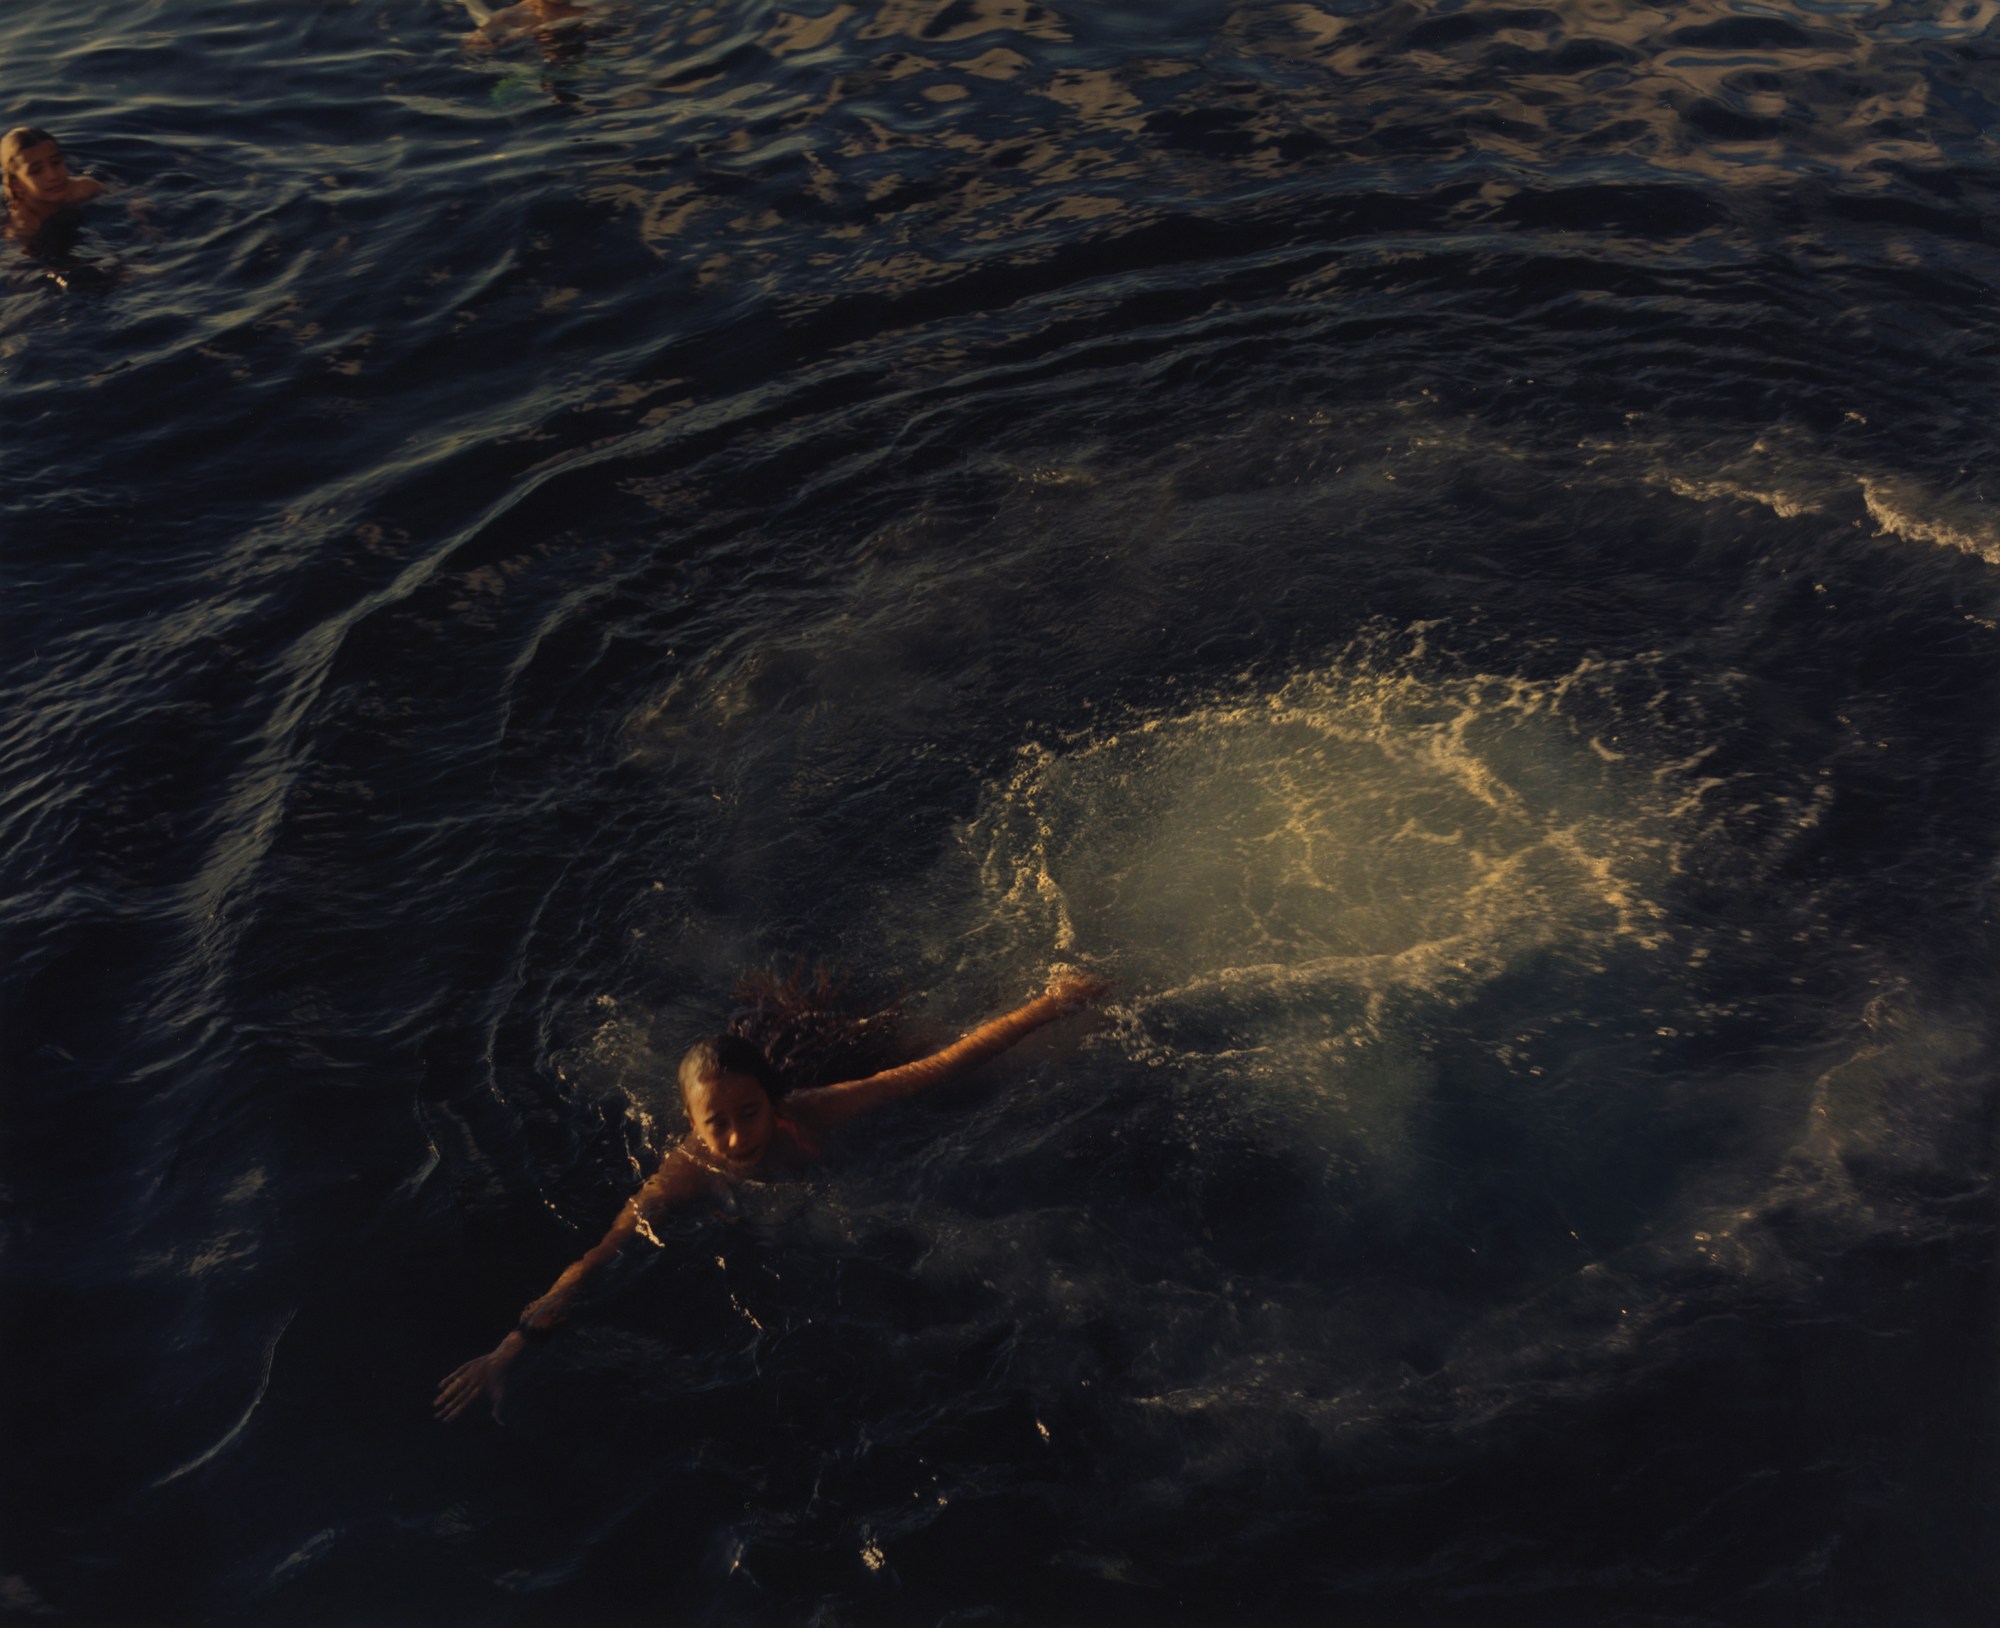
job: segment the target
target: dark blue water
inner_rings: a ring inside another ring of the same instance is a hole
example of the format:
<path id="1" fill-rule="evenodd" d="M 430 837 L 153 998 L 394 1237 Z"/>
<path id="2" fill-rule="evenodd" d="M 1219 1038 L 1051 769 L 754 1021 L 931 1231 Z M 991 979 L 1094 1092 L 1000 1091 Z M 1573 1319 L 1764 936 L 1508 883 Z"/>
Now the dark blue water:
<path id="1" fill-rule="evenodd" d="M 2000 871 L 1999 8 L 1983 0 L 1624 4 L 988 0 L 606 5 L 582 26 L 474 50 L 458 3 L 17 2 L 0 21 L 9 120 L 49 125 L 111 186 L 63 257 L 0 256 L 4 1049 L 1 1613 L 71 1623 L 1937 1625 L 1984 1623 L 2000 1576 L 1993 992 Z M 1119 980 L 1112 1008 L 896 1114 L 733 1222 L 689 1221 L 518 1371 L 508 1426 L 432 1424 L 431 1391 L 592 1239 L 679 1129 L 670 1060 L 727 1012 L 738 974 L 805 955 L 907 996 L 936 1040 L 1080 964 Z"/>

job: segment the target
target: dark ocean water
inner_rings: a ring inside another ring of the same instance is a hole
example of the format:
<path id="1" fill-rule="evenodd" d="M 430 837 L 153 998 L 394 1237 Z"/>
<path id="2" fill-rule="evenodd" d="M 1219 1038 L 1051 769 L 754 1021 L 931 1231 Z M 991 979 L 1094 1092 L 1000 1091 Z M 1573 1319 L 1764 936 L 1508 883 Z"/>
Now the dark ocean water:
<path id="1" fill-rule="evenodd" d="M 90 1624 L 1351 1624 L 1352 1628 L 1984 1624 L 2000 1580 L 2000 1280 L 1995 1280 L 1995 908 L 2000 896 L 2000 4 L 1848 0 L 1686 4 L 999 0 L 604 5 L 583 27 L 476 51 L 448 0 L 12 0 L 0 20 L 7 121 L 46 124 L 114 188 L 55 262 L 0 245 L 3 1043 L 0 1616 Z M 757 1190 L 739 1221 L 688 1221 L 519 1371 L 507 1428 L 431 1422 L 438 1376 L 495 1340 L 679 1133 L 670 1061 L 728 1011 L 737 975 L 808 956 L 908 998 L 936 1040 L 1083 964 L 1119 980 L 1114 1004 L 852 1138 L 804 1185 Z"/>

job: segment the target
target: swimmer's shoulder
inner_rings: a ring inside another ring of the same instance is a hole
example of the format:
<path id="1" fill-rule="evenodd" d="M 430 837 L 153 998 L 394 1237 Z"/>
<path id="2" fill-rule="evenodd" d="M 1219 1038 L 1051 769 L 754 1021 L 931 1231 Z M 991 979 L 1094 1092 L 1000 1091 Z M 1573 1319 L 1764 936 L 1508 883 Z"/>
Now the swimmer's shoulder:
<path id="1" fill-rule="evenodd" d="M 0 225 L 0 234 L 13 236 L 30 243 L 52 228 L 75 230 L 81 219 L 80 205 L 103 196 L 109 189 L 105 183 L 86 177 L 77 177 L 72 180 L 70 195 L 59 204 L 45 212 L 25 208 L 15 200 L 8 198 L 4 227 Z"/>
<path id="2" fill-rule="evenodd" d="M 789 1149 L 800 1158 L 811 1161 L 821 1157 L 828 1127 L 811 1101 L 803 1094 L 786 1100 L 777 1113 L 777 1126 L 786 1138 Z"/>
<path id="3" fill-rule="evenodd" d="M 642 1213 L 662 1210 L 713 1195 L 719 1186 L 727 1186 L 727 1173 L 718 1166 L 701 1147 L 696 1137 L 692 1133 L 669 1149 L 633 1200 Z"/>

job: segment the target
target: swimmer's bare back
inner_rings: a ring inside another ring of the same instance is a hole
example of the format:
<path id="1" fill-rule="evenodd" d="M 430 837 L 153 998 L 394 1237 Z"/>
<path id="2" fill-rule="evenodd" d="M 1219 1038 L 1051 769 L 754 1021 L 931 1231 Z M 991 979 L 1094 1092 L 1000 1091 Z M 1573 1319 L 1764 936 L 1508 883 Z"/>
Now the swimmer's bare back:
<path id="1" fill-rule="evenodd" d="M 637 1236 L 658 1243 L 652 1222 L 675 1210 L 714 1202 L 732 1183 L 764 1173 L 770 1163 L 817 1158 L 823 1133 L 874 1108 L 910 1096 L 968 1071 L 1044 1026 L 1105 996 L 1110 985 L 1090 975 L 1067 973 L 1053 978 L 1044 994 L 980 1026 L 955 1043 L 926 1057 L 870 1076 L 789 1094 L 773 1102 L 755 1078 L 721 1067 L 700 1082 L 689 1104 L 693 1128 L 626 1204 L 601 1241 L 564 1271 L 549 1291 L 525 1307 L 518 1323 L 491 1352 L 463 1364 L 442 1381 L 434 1405 L 436 1416 L 447 1423 L 468 1413 L 483 1398 L 499 1421 L 509 1369 L 531 1342 L 547 1337 L 566 1320 L 577 1299 Z"/>

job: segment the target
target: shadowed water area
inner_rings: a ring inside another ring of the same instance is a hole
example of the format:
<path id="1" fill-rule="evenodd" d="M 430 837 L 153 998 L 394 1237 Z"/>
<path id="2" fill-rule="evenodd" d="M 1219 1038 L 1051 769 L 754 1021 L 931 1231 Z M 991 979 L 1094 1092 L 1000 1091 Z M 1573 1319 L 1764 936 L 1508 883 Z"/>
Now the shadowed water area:
<path id="1" fill-rule="evenodd" d="M 2000 879 L 1999 4 L 1849 0 L 1674 4 L 1003 0 L 600 5 L 582 23 L 478 46 L 457 0 L 79 0 L 0 16 L 7 121 L 49 126 L 110 193 L 47 255 L 0 243 L 0 765 L 0 1115 L 0 1615 L 91 1624 L 1352 1624 L 1367 1628 L 1977 1624 L 2000 1586 L 1993 986 Z M 824 956 L 942 1042 L 1073 964 L 1117 980 L 1109 1006 L 849 1135 L 804 1183 L 752 1185 L 736 1218 L 683 1217 L 515 1374 L 507 1425 L 432 1423 L 431 1392 L 592 1240 L 683 1128 L 672 1062 L 728 1013 L 739 973 Z"/>

